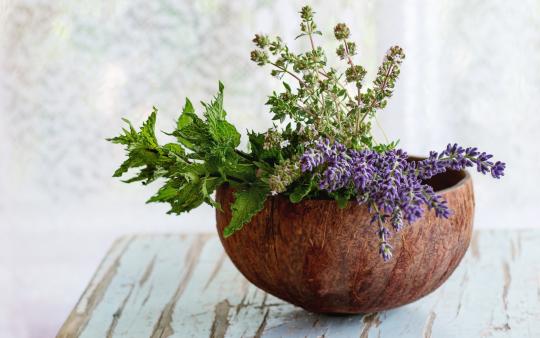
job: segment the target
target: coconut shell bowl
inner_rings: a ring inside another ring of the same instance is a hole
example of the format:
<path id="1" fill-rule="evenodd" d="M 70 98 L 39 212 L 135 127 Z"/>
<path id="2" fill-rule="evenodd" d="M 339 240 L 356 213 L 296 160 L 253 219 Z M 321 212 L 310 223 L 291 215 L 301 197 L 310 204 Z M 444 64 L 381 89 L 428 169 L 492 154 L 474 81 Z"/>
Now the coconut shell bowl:
<path id="1" fill-rule="evenodd" d="M 225 250 L 237 269 L 254 285 L 275 296 L 312 312 L 321 313 L 344 314 L 366 313 L 394 308 L 413 302 L 435 290 L 447 280 L 463 258 L 471 239 L 474 208 L 474 197 L 471 177 L 464 171 L 449 171 L 438 175 L 426 182 L 445 198 L 453 214 L 447 219 L 436 217 L 433 211 L 426 211 L 423 218 L 405 227 L 391 239 L 394 255 L 390 261 L 384 263 L 378 252 L 378 239 L 367 206 L 350 202 L 346 208 L 340 209 L 334 200 L 305 200 L 296 204 L 291 203 L 287 196 L 276 195 L 268 199 L 264 207 L 242 230 L 227 238 L 223 238 L 223 229 L 228 225 L 231 218 L 230 206 L 234 200 L 233 190 L 225 184 L 218 189 L 216 198 L 224 211 L 216 211 L 217 227 Z"/>

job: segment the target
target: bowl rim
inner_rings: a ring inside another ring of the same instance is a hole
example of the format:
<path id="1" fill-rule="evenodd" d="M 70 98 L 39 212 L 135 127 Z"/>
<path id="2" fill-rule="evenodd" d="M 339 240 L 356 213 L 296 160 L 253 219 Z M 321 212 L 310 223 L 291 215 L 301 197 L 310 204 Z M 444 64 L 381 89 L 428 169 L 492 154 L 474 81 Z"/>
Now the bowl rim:
<path id="1" fill-rule="evenodd" d="M 458 171 L 454 171 L 452 172 L 457 172 L 463 174 L 464 176 L 456 183 L 450 186 L 440 190 L 435 190 L 435 193 L 440 194 L 455 190 L 459 188 L 465 184 L 468 181 L 472 179 L 470 173 L 466 170 L 460 170 Z"/>
<path id="2" fill-rule="evenodd" d="M 437 175 L 442 175 L 447 174 L 452 172 L 460 174 L 464 176 L 457 182 L 452 185 L 447 187 L 440 190 L 435 190 L 434 192 L 440 195 L 447 194 L 454 191 L 459 189 L 465 185 L 472 180 L 470 173 L 466 170 L 450 170 L 443 173 Z M 308 201 L 313 202 L 335 202 L 335 199 L 319 198 L 307 198 L 309 199 L 304 199 L 299 203 L 293 203 L 296 204 L 301 204 Z M 282 198 L 290 202 L 288 197 L 282 193 L 276 195 L 268 196 L 268 199 Z M 234 191 L 234 188 L 225 182 L 226 183 L 221 184 L 219 188 L 228 190 L 230 189 Z M 353 199 L 348 201 L 355 201 Z M 217 191 L 217 192 L 221 189 L 218 189 Z"/>
<path id="3" fill-rule="evenodd" d="M 448 170 L 442 173 L 436 175 L 432 177 L 434 177 L 438 175 L 442 175 L 454 172 L 463 175 L 463 177 L 457 182 L 445 188 L 438 190 L 434 190 L 435 193 L 440 194 L 447 193 L 449 192 L 457 189 L 464 185 L 467 181 L 472 181 L 472 178 L 468 170 L 464 169 L 462 170 Z M 426 156 L 408 155 L 408 159 L 410 159 L 414 161 L 420 161 L 426 159 Z"/>

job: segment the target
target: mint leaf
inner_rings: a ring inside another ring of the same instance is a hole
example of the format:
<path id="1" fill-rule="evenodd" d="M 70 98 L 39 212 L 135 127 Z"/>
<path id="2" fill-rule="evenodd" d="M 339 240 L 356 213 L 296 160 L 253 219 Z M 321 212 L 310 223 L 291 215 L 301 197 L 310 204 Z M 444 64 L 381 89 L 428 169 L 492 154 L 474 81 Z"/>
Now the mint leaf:
<path id="1" fill-rule="evenodd" d="M 343 191 L 338 191 L 331 193 L 329 195 L 335 199 L 337 203 L 339 208 L 341 209 L 345 208 L 348 204 L 353 193 L 351 189 Z"/>
<path id="2" fill-rule="evenodd" d="M 155 134 L 155 127 L 157 111 L 159 111 L 154 106 L 152 112 L 147 120 L 143 124 L 140 131 L 140 135 L 141 141 L 149 147 L 154 148 L 158 146 L 157 140 Z"/>
<path id="3" fill-rule="evenodd" d="M 226 114 L 225 110 L 223 108 L 223 94 L 224 86 L 220 81 L 218 94 L 210 104 L 203 103 L 205 110 L 204 116 L 205 116 L 208 126 L 208 132 L 209 132 L 216 144 L 226 145 L 235 149 L 240 143 L 240 135 L 234 126 L 225 120 Z"/>
<path id="4" fill-rule="evenodd" d="M 204 202 L 205 197 L 202 192 L 202 184 L 204 183 L 198 176 L 194 176 L 189 179 L 185 177 L 180 177 L 168 180 L 163 187 L 159 189 L 157 193 L 148 200 L 147 203 L 157 202 L 168 203 L 171 205 L 171 209 L 166 213 L 171 214 L 179 214 L 190 210 L 197 207 Z"/>
<path id="5" fill-rule="evenodd" d="M 224 169 L 223 172 L 226 176 L 230 177 L 234 177 L 243 181 L 248 182 L 255 182 L 257 179 L 256 175 L 257 167 L 253 164 L 235 163 L 237 164 L 231 164 Z"/>
<path id="6" fill-rule="evenodd" d="M 171 134 L 176 136 L 179 142 L 188 149 L 197 152 L 202 152 L 206 149 L 212 146 L 213 142 L 207 126 L 205 122 L 195 114 L 194 108 L 188 98 L 186 101 L 182 113 L 177 121 L 177 129 Z"/>
<path id="7" fill-rule="evenodd" d="M 114 177 L 121 177 L 133 168 L 139 169 L 133 176 L 123 181 L 127 183 L 140 181 L 145 185 L 160 178 L 164 179 L 162 187 L 146 202 L 158 202 L 170 204 L 171 208 L 168 213 L 178 214 L 191 210 L 202 203 L 206 203 L 219 209 L 221 208 L 212 196 L 217 187 L 225 182 L 229 182 L 233 187 L 245 187 L 247 182 L 257 182 L 257 168 L 248 155 L 235 149 L 240 144 L 240 135 L 234 126 L 225 120 L 226 114 L 223 108 L 223 86 L 220 82 L 218 93 L 209 104 L 203 104 L 205 111 L 202 118 L 197 115 L 191 102 L 187 99 L 176 124 L 176 128 L 170 135 L 177 137 L 177 143 L 168 143 L 163 146 L 159 146 L 155 133 L 157 109 L 153 108 L 151 113 L 140 129 L 136 130 L 128 120 L 124 120 L 128 125 L 119 136 L 108 140 L 114 143 L 125 145 L 127 158 L 114 173 Z M 235 220 L 241 225 L 248 220 Z"/>
<path id="8" fill-rule="evenodd" d="M 218 94 L 215 96 L 213 101 L 209 104 L 202 102 L 202 105 L 205 107 L 206 111 L 204 115 L 209 122 L 212 120 L 225 120 L 226 113 L 223 108 L 223 98 L 224 86 L 220 81 L 219 83 Z"/>
<path id="9" fill-rule="evenodd" d="M 211 195 L 217 187 L 223 183 L 223 179 L 216 177 L 207 177 L 203 180 L 203 184 L 201 186 L 201 191 L 203 195 L 204 202 L 218 209 L 218 210 L 222 210 L 220 204 L 213 199 Z"/>
<path id="10" fill-rule="evenodd" d="M 243 225 L 250 221 L 253 216 L 263 209 L 269 190 L 268 186 L 260 185 L 252 185 L 242 190 L 237 190 L 234 195 L 235 196 L 235 200 L 231 206 L 232 214 L 232 218 L 228 226 L 225 228 L 223 233 L 224 237 L 228 237 L 243 227 Z"/>
<path id="11" fill-rule="evenodd" d="M 155 171 L 160 155 L 157 140 L 155 134 L 155 125 L 157 110 L 155 107 L 147 120 L 143 124 L 138 133 L 128 119 L 123 119 L 128 125 L 129 129 L 124 128 L 123 132 L 120 136 L 108 139 L 113 143 L 121 144 L 125 145 L 128 157 L 113 174 L 113 177 L 120 177 L 132 168 L 145 167 L 134 177 L 124 182 L 144 181 L 147 183 L 157 179 Z"/>
<path id="12" fill-rule="evenodd" d="M 315 176 L 310 176 L 310 178 L 306 181 L 308 182 L 303 182 L 294 188 L 294 189 L 289 198 L 292 203 L 298 203 L 305 197 L 309 194 L 314 185 L 314 181 L 313 177 Z"/>

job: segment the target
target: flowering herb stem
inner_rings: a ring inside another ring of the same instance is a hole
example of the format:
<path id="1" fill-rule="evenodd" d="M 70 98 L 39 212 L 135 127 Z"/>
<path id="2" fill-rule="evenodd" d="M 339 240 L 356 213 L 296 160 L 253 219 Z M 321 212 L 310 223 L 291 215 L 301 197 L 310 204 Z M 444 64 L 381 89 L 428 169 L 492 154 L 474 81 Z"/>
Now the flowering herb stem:
<path id="1" fill-rule="evenodd" d="M 269 62 L 269 64 L 270 64 L 284 72 L 288 74 L 297 80 L 301 86 L 305 86 L 305 84 L 302 79 L 292 72 L 285 68 L 273 62 Z"/>

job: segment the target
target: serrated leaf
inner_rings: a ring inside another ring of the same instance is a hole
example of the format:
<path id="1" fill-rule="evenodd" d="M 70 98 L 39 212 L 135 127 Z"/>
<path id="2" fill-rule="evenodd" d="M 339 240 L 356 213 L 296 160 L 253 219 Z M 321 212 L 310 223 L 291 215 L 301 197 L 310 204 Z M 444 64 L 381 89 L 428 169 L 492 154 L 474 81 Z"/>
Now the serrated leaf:
<path id="1" fill-rule="evenodd" d="M 169 144 L 165 144 L 162 148 L 167 156 L 171 157 L 182 158 L 185 156 L 185 151 L 183 147 L 178 144 L 174 143 L 167 143 Z"/>
<path id="2" fill-rule="evenodd" d="M 158 192 L 149 199 L 148 199 L 146 203 L 162 202 L 166 202 L 174 198 L 178 194 L 178 190 L 172 186 L 168 184 L 166 184 L 158 190 Z"/>
<path id="3" fill-rule="evenodd" d="M 197 207 L 204 202 L 205 197 L 202 192 L 202 188 L 203 180 L 197 178 L 197 179 L 189 181 L 181 177 L 179 177 L 168 181 L 154 196 L 147 201 L 147 203 L 156 202 L 170 203 L 171 209 L 166 213 L 171 214 L 180 214 L 191 210 Z"/>
<path id="4" fill-rule="evenodd" d="M 155 134 L 155 128 L 157 109 L 154 107 L 152 112 L 148 118 L 143 124 L 138 133 L 128 119 L 122 119 L 128 124 L 129 129 L 124 128 L 122 135 L 108 140 L 114 143 L 119 143 L 125 145 L 128 157 L 113 174 L 113 177 L 120 177 L 132 168 L 145 167 L 136 176 L 124 181 L 128 183 L 138 181 L 142 181 L 148 183 L 158 177 L 155 171 L 155 165 L 159 157 L 159 153 L 157 141 Z"/>
<path id="5" fill-rule="evenodd" d="M 232 217 L 230 222 L 223 232 L 224 237 L 228 237 L 243 227 L 243 225 L 249 222 L 253 216 L 263 209 L 269 190 L 268 186 L 260 185 L 253 185 L 241 190 L 237 190 L 234 195 L 235 196 L 235 200 L 231 206 L 232 213 Z"/>
<path id="6" fill-rule="evenodd" d="M 177 137 L 178 141 L 187 148 L 193 151 L 198 152 L 212 146 L 212 138 L 208 131 L 208 128 L 205 122 L 195 114 L 193 106 L 190 101 L 187 99 L 179 119 L 177 121 L 177 129 L 171 134 Z"/>
<path id="7" fill-rule="evenodd" d="M 234 126 L 225 120 L 226 114 L 223 108 L 223 94 L 224 86 L 220 81 L 219 86 L 219 92 L 210 104 L 202 104 L 206 108 L 204 115 L 208 125 L 208 131 L 215 143 L 230 146 L 228 147 L 236 148 L 240 143 L 240 135 Z"/>
<path id="8" fill-rule="evenodd" d="M 202 104 L 206 110 L 204 115 L 209 122 L 212 120 L 225 120 L 226 113 L 223 108 L 223 94 L 224 88 L 223 84 L 219 81 L 219 86 L 218 93 L 211 102 L 210 104 L 205 104 L 207 103 L 202 102 Z"/>
<path id="9" fill-rule="evenodd" d="M 339 208 L 341 209 L 345 208 L 348 204 L 349 200 L 347 197 L 343 196 L 339 196 L 336 198 L 336 202 L 337 202 Z"/>
<path id="10" fill-rule="evenodd" d="M 177 121 L 177 127 L 178 129 L 182 129 L 188 127 L 193 121 L 193 117 L 191 116 L 195 114 L 195 112 L 193 106 L 191 102 L 187 97 L 181 114 Z"/>
<path id="11" fill-rule="evenodd" d="M 228 122 L 224 120 L 220 121 L 216 121 L 212 123 L 209 123 L 209 131 L 213 138 L 216 143 L 226 145 L 232 148 L 236 148 L 240 144 L 240 140 L 241 136 L 234 126 Z"/>
<path id="12" fill-rule="evenodd" d="M 330 196 L 334 198 L 335 199 L 337 203 L 339 208 L 342 209 L 346 207 L 352 195 L 352 191 L 350 190 L 346 190 L 344 191 L 340 191 L 331 193 Z"/>
<path id="13" fill-rule="evenodd" d="M 140 137 L 144 140 L 146 144 L 152 147 L 156 147 L 157 145 L 157 140 L 155 134 L 155 125 L 156 121 L 157 109 L 158 108 L 154 107 L 152 112 L 148 118 L 143 124 L 140 131 Z"/>
<path id="14" fill-rule="evenodd" d="M 307 196 L 313 187 L 314 185 L 314 181 L 313 176 L 310 176 L 308 182 L 305 182 L 296 186 L 292 193 L 290 194 L 289 198 L 292 203 L 299 203 L 303 198 Z"/>
<path id="15" fill-rule="evenodd" d="M 204 195 L 204 201 L 208 204 L 212 206 L 221 211 L 222 211 L 221 205 L 216 201 L 211 196 L 217 187 L 223 183 L 222 179 L 218 177 L 205 177 L 201 186 L 203 197 Z"/>
<path id="16" fill-rule="evenodd" d="M 114 176 L 121 176 L 133 168 L 139 169 L 134 176 L 124 181 L 128 183 L 139 181 L 146 184 L 160 178 L 165 178 L 164 185 L 147 202 L 168 202 L 172 208 L 167 212 L 177 214 L 188 211 L 205 202 L 219 209 L 219 204 L 211 197 L 217 186 L 233 178 L 235 187 L 246 187 L 244 181 L 253 182 L 257 180 L 255 173 L 257 169 L 254 164 L 249 163 L 234 150 L 240 144 L 240 136 L 235 127 L 225 120 L 226 113 L 223 109 L 223 84 L 220 83 L 218 93 L 210 104 L 202 104 L 205 108 L 204 120 L 197 116 L 191 102 L 187 99 L 174 131 L 168 135 L 176 136 L 178 143 L 170 143 L 160 146 L 155 136 L 155 129 L 157 110 L 155 108 L 139 130 L 135 130 L 129 121 L 125 120 L 128 125 L 120 136 L 108 140 L 125 145 L 128 157 L 115 172 Z"/>

